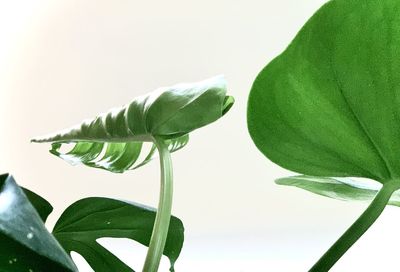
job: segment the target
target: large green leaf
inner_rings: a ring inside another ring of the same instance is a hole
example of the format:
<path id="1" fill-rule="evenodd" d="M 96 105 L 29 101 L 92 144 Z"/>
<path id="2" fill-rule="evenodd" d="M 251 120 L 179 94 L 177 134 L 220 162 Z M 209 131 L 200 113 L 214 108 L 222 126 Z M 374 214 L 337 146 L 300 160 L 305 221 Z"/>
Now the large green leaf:
<path id="1" fill-rule="evenodd" d="M 286 168 L 303 174 L 315 176 L 350 176 L 371 178 L 383 183 L 400 177 L 400 55 L 400 1 L 396 0 L 369 1 L 365 0 L 335 0 L 327 3 L 309 20 L 286 50 L 263 69 L 257 77 L 252 87 L 248 103 L 248 126 L 251 137 L 260 151 L 274 162 Z"/>
<path id="2" fill-rule="evenodd" d="M 340 200 L 351 201 L 355 200 L 360 201 L 372 201 L 381 187 L 379 183 L 375 184 L 370 182 L 362 182 L 350 179 L 351 178 L 330 178 L 324 177 L 302 176 L 293 176 L 277 179 L 275 182 L 280 185 L 293 186 L 317 194 L 331 198 Z M 395 191 L 388 202 L 389 205 L 400 206 L 400 191 Z"/>
<path id="3" fill-rule="evenodd" d="M 46 229 L 41 218 L 29 201 L 21 188 L 15 182 L 11 175 L 0 175 L 0 242 L 1 246 L 0 251 L 0 271 L 27 272 L 37 272 L 60 271 L 60 272 L 77 271 L 76 267 L 70 258 L 54 238 Z M 33 202 L 37 203 L 42 202 L 38 207 L 44 207 L 42 200 Z M 42 217 L 46 217 L 44 212 Z"/>
<path id="4" fill-rule="evenodd" d="M 126 265 L 114 255 L 99 244 L 95 240 L 103 237 L 126 238 L 132 239 L 148 247 L 156 214 L 156 210 L 134 203 L 106 198 L 92 197 L 77 201 L 66 209 L 57 222 L 52 232 L 67 252 L 75 251 L 82 255 L 96 272 L 107 272 L 112 271 L 125 272 L 134 271 Z M 184 234 L 184 230 L 182 222 L 177 218 L 172 216 L 170 222 L 169 231 L 164 253 L 171 261 L 171 270 L 173 270 L 173 266 L 180 253 L 183 244 Z"/>
<path id="5" fill-rule="evenodd" d="M 155 137 L 163 138 L 169 146 L 170 151 L 175 151 L 185 146 L 188 140 L 188 133 L 217 120 L 230 109 L 234 102 L 233 97 L 226 95 L 226 83 L 223 77 L 219 76 L 200 82 L 189 84 L 181 84 L 170 87 L 161 88 L 149 94 L 138 97 L 128 104 L 100 115 L 91 120 L 86 120 L 82 123 L 69 129 L 46 136 L 33 139 L 32 142 L 53 142 L 51 152 L 73 164 L 82 163 L 88 166 L 99 168 L 115 172 L 122 172 L 142 166 L 152 158 L 156 150 L 155 146 L 152 147 L 148 156 L 143 162 L 136 162 L 142 150 L 142 142 L 152 142 Z M 59 150 L 63 143 L 70 142 L 77 144 L 68 152 L 60 152 Z"/>

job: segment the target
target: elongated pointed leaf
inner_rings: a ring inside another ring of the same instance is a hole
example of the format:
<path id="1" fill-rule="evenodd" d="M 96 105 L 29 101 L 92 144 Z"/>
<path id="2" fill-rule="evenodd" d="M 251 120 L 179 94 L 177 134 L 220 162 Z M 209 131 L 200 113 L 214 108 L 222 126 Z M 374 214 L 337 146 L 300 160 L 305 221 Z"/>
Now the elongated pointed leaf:
<path id="1" fill-rule="evenodd" d="M 65 272 L 77 271 L 75 265 L 53 236 L 47 231 L 39 215 L 30 203 L 22 190 L 15 182 L 11 175 L 6 174 L 0 176 L 0 271 L 29 272 L 41 272 L 56 271 Z"/>
<path id="2" fill-rule="evenodd" d="M 301 176 L 293 176 L 275 180 L 276 184 L 296 187 L 317 194 L 331 198 L 340 200 L 351 201 L 355 200 L 358 201 L 372 201 L 381 187 L 379 183 L 375 184 L 368 182 L 361 183 L 360 181 L 356 181 L 349 178 L 329 178 L 323 177 Z M 396 191 L 392 196 L 388 204 L 395 206 L 400 206 L 400 191 Z"/>
<path id="3" fill-rule="evenodd" d="M 154 156 L 156 149 L 152 148 L 147 158 L 141 162 L 137 162 L 142 146 L 142 142 L 151 142 L 156 137 L 164 138 L 172 151 L 176 151 L 185 146 L 188 140 L 188 133 L 192 131 L 215 121 L 227 113 L 234 103 L 233 97 L 226 95 L 226 83 L 223 77 L 219 76 L 201 82 L 189 84 L 181 84 L 170 87 L 161 88 L 149 94 L 138 97 L 128 104 L 119 108 L 113 109 L 91 120 L 87 120 L 77 126 L 46 136 L 33 139 L 32 142 L 53 142 L 51 153 L 73 164 L 81 163 L 87 166 L 99 168 L 114 172 L 123 172 L 129 169 L 134 169 L 147 163 Z M 62 143 L 76 143 L 74 148 L 68 152 L 59 152 Z"/>
<path id="4" fill-rule="evenodd" d="M 46 136 L 33 139 L 32 142 L 73 142 L 77 141 L 114 142 L 135 142 L 152 141 L 152 137 L 156 136 L 168 139 L 172 139 L 182 135 L 187 134 L 196 129 L 213 122 L 220 118 L 233 104 L 233 99 L 226 95 L 226 83 L 223 77 L 219 76 L 200 82 L 188 84 L 180 84 L 169 87 L 160 88 L 148 94 L 136 98 L 130 103 L 119 108 L 113 109 L 90 120 L 86 120 L 81 124 L 66 130 Z"/>
<path id="5" fill-rule="evenodd" d="M 248 103 L 248 127 L 252 138 L 259 150 L 272 161 L 290 170 L 311 176 L 364 177 L 383 182 L 400 176 L 400 74 L 400 30 L 400 0 L 367 1 L 363 0 L 334 0 L 327 3 L 309 20 L 286 50 L 263 69 L 257 77 L 252 87 Z"/>
<path id="6" fill-rule="evenodd" d="M 52 232 L 67 252 L 75 251 L 82 255 L 96 272 L 105 272 L 114 271 L 123 272 L 134 271 L 125 264 L 110 252 L 101 246 L 96 240 L 103 237 L 126 238 L 132 239 L 148 247 L 156 214 L 156 210 L 148 207 L 128 202 L 106 198 L 92 197 L 77 201 L 66 209 L 57 222 Z M 171 270 L 173 270 L 173 266 L 180 253 L 183 244 L 184 234 L 184 230 L 182 222 L 177 218 L 172 215 L 164 253 L 171 261 Z"/>

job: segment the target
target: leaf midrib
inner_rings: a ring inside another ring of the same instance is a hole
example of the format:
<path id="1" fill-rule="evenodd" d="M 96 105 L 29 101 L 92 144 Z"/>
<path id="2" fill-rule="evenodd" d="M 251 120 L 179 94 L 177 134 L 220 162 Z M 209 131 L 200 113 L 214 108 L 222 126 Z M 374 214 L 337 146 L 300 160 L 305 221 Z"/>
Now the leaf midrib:
<path id="1" fill-rule="evenodd" d="M 393 176 L 390 166 L 379 147 L 378 146 L 374 141 L 372 137 L 369 133 L 361 120 L 355 112 L 351 106 L 346 96 L 345 97 L 343 86 L 340 81 L 336 70 L 334 67 L 332 58 L 333 54 L 330 54 L 329 62 L 333 75 L 333 79 L 336 84 L 338 88 L 339 92 L 343 98 L 344 101 L 349 110 L 356 121 L 356 123 L 368 140 L 372 148 L 376 151 L 386 170 L 390 178 L 394 177 Z M 383 182 L 382 180 L 379 182 Z"/>

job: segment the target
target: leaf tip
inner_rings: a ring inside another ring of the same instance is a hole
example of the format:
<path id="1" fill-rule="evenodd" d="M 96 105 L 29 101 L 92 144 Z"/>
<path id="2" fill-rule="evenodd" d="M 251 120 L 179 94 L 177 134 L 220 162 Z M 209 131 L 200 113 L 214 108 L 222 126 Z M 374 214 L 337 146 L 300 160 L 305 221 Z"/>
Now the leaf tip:
<path id="1" fill-rule="evenodd" d="M 30 140 L 31 143 L 39 143 L 48 142 L 49 140 L 49 138 L 48 137 L 40 136 L 39 137 L 35 137 L 31 139 Z"/>
<path id="2" fill-rule="evenodd" d="M 284 179 L 286 178 L 279 178 L 274 180 L 275 184 L 279 185 L 283 185 L 284 183 Z"/>
<path id="3" fill-rule="evenodd" d="M 228 96 L 225 96 L 223 104 L 222 115 L 224 115 L 231 109 L 235 102 L 235 100 L 233 96 L 232 96 L 226 95 Z"/>

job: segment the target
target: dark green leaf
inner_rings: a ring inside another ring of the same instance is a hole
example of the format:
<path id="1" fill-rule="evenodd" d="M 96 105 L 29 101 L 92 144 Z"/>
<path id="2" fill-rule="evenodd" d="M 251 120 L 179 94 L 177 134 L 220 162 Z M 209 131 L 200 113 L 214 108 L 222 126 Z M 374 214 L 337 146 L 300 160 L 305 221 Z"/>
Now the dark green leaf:
<path id="1" fill-rule="evenodd" d="M 33 206 L 43 221 L 44 222 L 46 222 L 47 218 L 53 210 L 53 208 L 51 204 L 46 200 L 40 196 L 26 188 L 21 188 L 25 194 L 29 201 Z"/>
<path id="2" fill-rule="evenodd" d="M 309 20 L 286 50 L 262 70 L 253 84 L 248 103 L 248 126 L 252 139 L 263 154 L 276 163 L 286 168 L 306 175 L 343 177 L 348 176 L 370 178 L 384 183 L 389 180 L 400 177 L 400 57 L 400 1 L 394 0 L 369 1 L 363 0 L 337 0 L 328 2 Z"/>
<path id="3" fill-rule="evenodd" d="M 0 251 L 0 271 L 29 272 L 41 272 L 58 271 L 62 272 L 77 271 L 75 265 L 66 253 L 50 233 L 46 229 L 42 220 L 21 189 L 15 182 L 11 175 L 0 175 L 0 242 L 1 246 Z"/>
<path id="4" fill-rule="evenodd" d="M 148 247 L 156 214 L 156 210 L 140 205 L 123 201 L 105 198 L 95 197 L 78 200 L 66 209 L 57 222 L 52 232 L 67 252 L 74 251 L 82 255 L 96 272 L 105 272 L 114 271 L 123 272 L 132 270 L 115 256 L 95 241 L 102 237 L 125 238 L 130 238 Z M 170 227 L 164 253 L 170 259 L 172 268 L 179 255 L 182 247 L 184 238 L 183 234 L 184 230 L 182 222 L 177 217 L 171 217 Z"/>
<path id="5" fill-rule="evenodd" d="M 306 190 L 310 192 L 331 198 L 336 199 L 350 201 L 348 200 L 368 201 L 372 201 L 375 196 L 381 187 L 379 183 L 363 182 L 353 180 L 349 178 L 330 178 L 306 176 L 292 176 L 294 177 L 289 177 L 277 179 L 276 183 L 280 185 L 292 186 Z M 400 206 L 400 191 L 396 191 L 390 199 L 388 205 Z"/>

